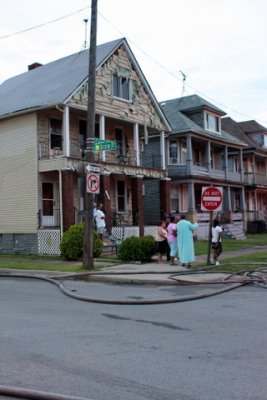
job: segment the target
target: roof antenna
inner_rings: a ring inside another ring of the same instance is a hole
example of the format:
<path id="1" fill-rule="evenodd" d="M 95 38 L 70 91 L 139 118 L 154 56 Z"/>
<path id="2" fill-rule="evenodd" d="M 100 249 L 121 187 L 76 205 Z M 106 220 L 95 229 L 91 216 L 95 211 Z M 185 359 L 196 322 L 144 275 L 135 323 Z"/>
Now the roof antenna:
<path id="1" fill-rule="evenodd" d="M 87 29 L 88 19 L 83 19 L 83 20 L 85 24 L 85 38 L 83 47 L 84 51 L 88 46 L 87 39 Z"/>

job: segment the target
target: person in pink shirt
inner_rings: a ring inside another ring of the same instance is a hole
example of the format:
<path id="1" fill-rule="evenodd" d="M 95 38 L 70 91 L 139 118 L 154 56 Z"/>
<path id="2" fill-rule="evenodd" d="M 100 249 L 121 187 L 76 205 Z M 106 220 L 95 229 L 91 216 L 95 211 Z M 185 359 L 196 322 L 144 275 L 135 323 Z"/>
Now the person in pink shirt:
<path id="1" fill-rule="evenodd" d="M 177 257 L 177 222 L 175 217 L 173 216 L 170 217 L 170 222 L 167 227 L 167 239 L 170 249 L 170 265 L 177 265 L 175 261 L 175 257 Z"/>

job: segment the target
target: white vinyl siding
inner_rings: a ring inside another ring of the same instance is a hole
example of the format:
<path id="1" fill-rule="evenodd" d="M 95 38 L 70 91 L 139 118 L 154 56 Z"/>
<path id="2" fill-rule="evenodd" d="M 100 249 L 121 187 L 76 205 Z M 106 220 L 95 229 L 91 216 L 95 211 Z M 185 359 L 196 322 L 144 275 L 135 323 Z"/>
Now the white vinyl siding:
<path id="1" fill-rule="evenodd" d="M 0 122 L 0 219 L 0 233 L 37 233 L 37 145 L 36 141 L 37 133 L 37 121 L 35 113 L 24 115 L 1 121 Z"/>

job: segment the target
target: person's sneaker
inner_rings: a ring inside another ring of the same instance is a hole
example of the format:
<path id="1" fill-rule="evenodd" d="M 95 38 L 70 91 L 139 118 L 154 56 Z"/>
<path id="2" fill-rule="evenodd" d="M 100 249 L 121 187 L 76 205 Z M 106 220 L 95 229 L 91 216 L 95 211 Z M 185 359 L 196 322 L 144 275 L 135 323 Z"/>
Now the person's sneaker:
<path id="1" fill-rule="evenodd" d="M 216 261 L 215 266 L 219 266 L 220 265 L 219 261 Z"/>

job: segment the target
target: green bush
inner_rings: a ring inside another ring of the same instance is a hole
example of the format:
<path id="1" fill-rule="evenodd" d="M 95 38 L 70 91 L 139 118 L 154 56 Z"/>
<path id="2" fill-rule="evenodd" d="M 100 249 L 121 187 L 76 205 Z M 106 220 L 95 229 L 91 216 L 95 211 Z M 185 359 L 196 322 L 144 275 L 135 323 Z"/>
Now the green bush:
<path id="1" fill-rule="evenodd" d="M 82 258 L 83 252 L 84 223 L 81 223 L 70 226 L 68 230 L 64 232 L 60 245 L 61 254 L 65 259 L 70 260 L 78 260 Z M 101 241 L 96 231 L 93 231 L 93 257 L 96 258 L 101 255 L 103 246 Z"/>
<path id="2" fill-rule="evenodd" d="M 129 261 L 146 262 L 151 261 L 152 256 L 155 254 L 155 242 L 153 236 L 148 235 L 143 237 L 138 237 L 132 236 L 124 240 L 120 245 L 118 254 L 119 258 L 123 261 Z"/>

